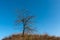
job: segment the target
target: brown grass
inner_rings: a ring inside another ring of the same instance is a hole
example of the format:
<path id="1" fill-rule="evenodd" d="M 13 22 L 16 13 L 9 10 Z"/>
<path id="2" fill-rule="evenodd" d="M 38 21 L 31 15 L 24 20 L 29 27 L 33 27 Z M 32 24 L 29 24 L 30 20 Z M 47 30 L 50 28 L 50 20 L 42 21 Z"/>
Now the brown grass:
<path id="1" fill-rule="evenodd" d="M 25 34 L 24 36 L 24 40 L 60 40 L 60 37 L 52 36 L 46 35 L 48 34 L 42 35 L 34 35 L 30 34 L 30 35 Z M 7 38 L 2 39 L 4 40 L 23 40 L 23 39 L 22 35 L 18 34 L 17 35 L 13 35 Z"/>

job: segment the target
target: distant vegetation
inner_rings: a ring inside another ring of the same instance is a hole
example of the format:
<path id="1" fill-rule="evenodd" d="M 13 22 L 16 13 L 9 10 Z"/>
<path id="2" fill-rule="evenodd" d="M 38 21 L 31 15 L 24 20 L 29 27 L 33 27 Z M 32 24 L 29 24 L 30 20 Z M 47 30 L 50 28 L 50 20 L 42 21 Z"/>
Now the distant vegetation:
<path id="1" fill-rule="evenodd" d="M 60 37 L 50 36 L 46 34 L 42 35 L 38 35 L 34 34 L 36 35 L 32 34 L 34 35 L 31 34 L 27 35 L 26 33 L 24 36 L 24 40 L 60 40 Z M 20 34 L 16 34 L 18 35 L 13 35 L 9 37 L 2 39 L 3 40 L 23 40 L 23 37 L 20 37 L 23 35 Z"/>

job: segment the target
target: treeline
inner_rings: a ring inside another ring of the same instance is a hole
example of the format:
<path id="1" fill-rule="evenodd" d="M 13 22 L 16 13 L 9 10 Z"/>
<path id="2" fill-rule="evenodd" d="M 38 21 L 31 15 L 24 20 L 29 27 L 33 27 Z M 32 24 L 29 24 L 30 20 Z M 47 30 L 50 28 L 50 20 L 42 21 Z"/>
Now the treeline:
<path id="1" fill-rule="evenodd" d="M 30 35 L 25 34 L 24 36 L 24 40 L 60 40 L 60 37 L 52 36 L 46 35 L 48 34 L 40 35 L 34 35 L 30 34 Z M 17 34 L 19 35 L 13 35 L 9 37 L 7 37 L 1 40 L 23 40 L 23 38 L 21 34 Z"/>

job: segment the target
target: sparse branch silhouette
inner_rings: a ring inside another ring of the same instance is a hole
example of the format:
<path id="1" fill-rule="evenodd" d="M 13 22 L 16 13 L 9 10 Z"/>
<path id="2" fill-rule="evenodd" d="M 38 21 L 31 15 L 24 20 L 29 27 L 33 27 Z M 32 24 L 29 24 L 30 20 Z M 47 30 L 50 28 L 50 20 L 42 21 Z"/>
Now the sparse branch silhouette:
<path id="1" fill-rule="evenodd" d="M 30 20 L 34 18 L 34 16 L 30 15 L 29 14 L 28 10 L 24 9 L 23 11 L 19 12 L 17 13 L 19 13 L 17 17 L 16 23 L 18 26 L 21 22 L 23 26 L 22 35 L 23 38 L 25 33 L 26 32 L 30 32 L 34 30 L 30 27 L 31 25 L 31 21 L 33 20 Z"/>

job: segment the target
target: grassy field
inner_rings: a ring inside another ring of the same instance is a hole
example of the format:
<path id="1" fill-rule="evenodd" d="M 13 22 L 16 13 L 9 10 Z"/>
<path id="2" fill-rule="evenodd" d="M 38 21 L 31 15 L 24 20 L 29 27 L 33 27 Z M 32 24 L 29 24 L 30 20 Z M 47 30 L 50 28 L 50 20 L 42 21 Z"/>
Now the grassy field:
<path id="1" fill-rule="evenodd" d="M 52 36 L 50 36 L 46 34 L 42 35 L 38 35 L 34 34 L 33 35 L 31 34 L 29 35 L 25 34 L 23 38 L 21 34 L 15 34 L 17 35 L 13 35 L 2 39 L 3 40 L 60 40 L 60 37 Z"/>

